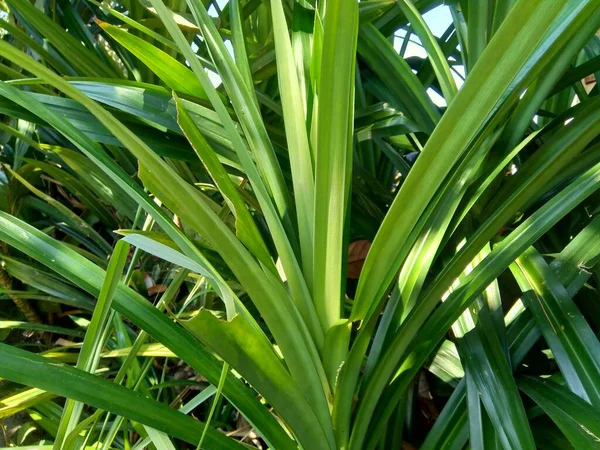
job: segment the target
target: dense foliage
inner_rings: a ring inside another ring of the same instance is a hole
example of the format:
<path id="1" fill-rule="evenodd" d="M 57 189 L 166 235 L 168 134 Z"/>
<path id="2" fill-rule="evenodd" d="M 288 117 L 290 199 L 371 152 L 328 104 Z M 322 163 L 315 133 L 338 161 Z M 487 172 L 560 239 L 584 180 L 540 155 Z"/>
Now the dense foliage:
<path id="1" fill-rule="evenodd" d="M 598 298 L 600 243 L 600 95 L 591 81 L 600 71 L 600 0 L 181 0 L 2 0 L 0 52 L 1 176 L 0 191 L 0 340 L 0 419 L 17 414 L 18 433 L 2 427 L 7 445 L 68 449 L 325 449 L 600 449 L 600 305 Z M 434 34 L 423 15 L 431 10 L 451 15 L 447 30 Z"/>

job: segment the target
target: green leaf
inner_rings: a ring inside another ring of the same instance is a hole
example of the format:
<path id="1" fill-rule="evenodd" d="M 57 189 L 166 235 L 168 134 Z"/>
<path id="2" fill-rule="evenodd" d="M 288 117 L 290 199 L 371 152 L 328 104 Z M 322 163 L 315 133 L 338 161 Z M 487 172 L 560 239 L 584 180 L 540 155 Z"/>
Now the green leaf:
<path id="1" fill-rule="evenodd" d="M 198 442 L 205 425 L 198 421 L 154 400 L 149 399 L 137 392 L 124 388 L 104 379 L 74 368 L 50 361 L 40 356 L 0 343 L 0 376 L 22 384 L 29 385 L 97 407 L 131 419 L 168 433 L 192 444 Z M 207 433 L 207 444 L 212 449 L 240 449 L 245 447 L 215 430 L 210 429 Z"/>
<path id="2" fill-rule="evenodd" d="M 80 179 L 84 179 L 87 186 L 94 191 L 97 196 L 108 204 L 112 205 L 125 216 L 133 220 L 135 208 L 135 203 L 126 194 L 122 188 L 83 155 L 69 149 L 60 147 L 52 146 L 49 149 L 56 154 L 75 171 L 79 174 Z"/>
<path id="3" fill-rule="evenodd" d="M 92 52 L 78 42 L 76 38 L 71 35 L 60 27 L 28 1 L 10 0 L 6 0 L 10 10 L 22 17 L 24 23 L 29 27 L 41 35 L 44 39 L 49 41 L 56 49 L 60 49 L 62 55 L 81 75 L 90 76 L 120 77 L 117 73 L 110 68 Z"/>
<path id="4" fill-rule="evenodd" d="M 542 207 L 526 220 L 498 245 L 493 250 L 462 282 L 462 287 L 453 291 L 432 315 L 432 312 L 445 291 L 433 286 L 423 296 L 413 311 L 399 329 L 384 355 L 379 362 L 370 381 L 371 386 L 365 388 L 362 398 L 366 407 L 361 413 L 361 404 L 356 417 L 369 417 L 375 407 L 375 401 L 382 395 L 388 380 L 396 373 L 394 381 L 389 389 L 395 394 L 387 394 L 386 415 L 391 413 L 392 399 L 399 397 L 415 375 L 420 366 L 443 338 L 447 330 L 458 318 L 469 304 L 527 248 L 578 204 L 594 192 L 600 184 L 600 165 L 597 164 Z M 402 362 L 400 369 L 396 371 L 396 366 Z"/>
<path id="5" fill-rule="evenodd" d="M 270 255 L 254 221 L 238 190 L 237 186 L 233 183 L 225 169 L 218 159 L 216 154 L 204 138 L 188 112 L 177 96 L 174 96 L 177 108 L 177 118 L 179 125 L 211 176 L 217 187 L 225 198 L 227 203 L 236 219 L 236 234 L 251 252 L 268 268 L 275 269 Z"/>
<path id="6" fill-rule="evenodd" d="M 162 243 L 156 241 L 144 235 L 133 233 L 127 235 L 123 240 L 145 251 L 181 267 L 191 270 L 208 278 L 224 302 L 228 317 L 233 317 L 236 313 L 236 309 L 240 309 L 245 319 L 254 325 L 255 329 L 259 329 L 254 320 L 246 310 L 237 297 L 231 288 L 218 274 L 210 265 L 196 262 L 174 249 Z"/>
<path id="7" fill-rule="evenodd" d="M 456 386 L 464 376 L 464 370 L 459 358 L 458 352 L 454 343 L 446 339 L 442 344 L 428 367 L 429 371 L 447 383 Z"/>
<path id="8" fill-rule="evenodd" d="M 336 389 L 337 379 L 340 371 L 345 362 L 347 355 L 350 340 L 351 326 L 347 319 L 341 319 L 330 327 L 325 337 L 325 341 L 323 357 L 329 381 L 333 389 Z"/>
<path id="9" fill-rule="evenodd" d="M 565 289 L 537 251 L 532 246 L 515 261 L 520 271 L 512 270 L 521 289 L 526 293 L 530 292 L 535 295 L 523 296 L 527 307 L 531 311 L 563 374 L 571 390 L 596 407 L 600 406 L 600 344 L 593 331 Z"/>
<path id="10" fill-rule="evenodd" d="M 322 385 L 327 383 L 323 369 L 305 325 L 301 320 L 298 312 L 291 302 L 280 281 L 270 272 L 262 269 L 233 234 L 208 207 L 199 192 L 173 178 L 168 179 L 164 170 L 149 169 L 142 166 L 141 176 L 149 190 L 154 193 L 186 222 L 203 234 L 220 253 L 225 261 L 245 287 L 272 332 L 295 376 L 313 380 L 312 388 L 315 402 L 321 403 L 320 408 L 325 406 L 320 402 L 325 401 Z M 182 192 L 187 192 L 183 197 Z"/>
<path id="11" fill-rule="evenodd" d="M 8 417 L 18 412 L 33 406 L 40 402 L 44 402 L 55 397 L 54 394 L 35 388 L 20 390 L 19 392 L 5 396 L 1 400 L 2 406 L 0 409 L 0 418 Z"/>
<path id="12" fill-rule="evenodd" d="M 187 222 L 199 231 L 217 248 L 237 276 L 247 287 L 248 292 L 259 307 L 264 318 L 269 323 L 275 337 L 288 359 L 288 363 L 294 367 L 294 377 L 313 380 L 309 385 L 313 403 L 320 411 L 322 422 L 330 421 L 326 411 L 327 407 L 326 392 L 328 388 L 326 377 L 314 343 L 298 313 L 290 303 L 281 301 L 288 297 L 281 283 L 272 275 L 262 270 L 237 239 L 231 239 L 232 234 L 216 214 L 203 194 L 188 184 L 140 139 L 113 116 L 63 80 L 7 44 L 0 43 L 0 53 L 12 54 L 18 61 L 46 79 L 83 105 L 99 119 L 140 160 L 142 176 L 149 189 L 153 192 Z M 183 247 L 190 250 L 196 258 L 203 258 L 201 254 L 186 243 Z M 183 241 L 181 237 L 176 235 L 178 244 Z M 165 224 L 164 216 L 158 215 Z M 169 230 L 175 232 L 170 223 Z M 191 201 L 195 207 L 190 209 Z M 298 332 L 289 332 L 297 328 Z"/>
<path id="13" fill-rule="evenodd" d="M 129 247 L 125 242 L 119 241 L 116 245 L 111 257 L 100 293 L 77 360 L 76 368 L 80 369 L 89 373 L 94 373 L 97 367 L 104 342 L 103 337 L 103 331 L 107 322 L 114 294 L 126 263 Z M 60 449 L 66 435 L 73 430 L 80 418 L 84 404 L 68 400 L 65 404 L 55 441 L 55 449 Z"/>
<path id="14" fill-rule="evenodd" d="M 466 50 L 467 58 L 467 64 L 465 68 L 467 72 L 472 71 L 477 62 L 480 58 L 486 47 L 490 36 L 490 30 L 488 29 L 490 22 L 489 18 L 491 2 L 487 1 L 483 1 L 468 5 L 467 12 L 467 46 Z"/>
<path id="15" fill-rule="evenodd" d="M 169 131 L 182 135 L 181 129 L 177 123 L 175 103 L 171 93 L 165 89 L 144 83 L 118 82 L 111 80 L 103 79 L 98 81 L 76 80 L 70 81 L 71 84 L 99 102 L 130 114 L 135 117 L 146 119 L 163 132 L 165 127 Z M 221 161 L 228 166 L 242 170 L 236 155 L 232 150 L 232 143 L 220 122 L 219 118 L 214 111 L 185 99 L 181 99 L 196 125 L 217 150 Z M 196 160 L 191 150 L 185 158 L 183 153 L 179 152 L 179 158 L 190 160 Z M 88 114 L 84 108 L 80 107 L 83 114 Z M 160 150 L 153 146 L 156 152 Z M 175 154 L 170 152 L 169 156 Z"/>
<path id="16" fill-rule="evenodd" d="M 473 380 L 485 409 L 504 448 L 536 449 L 528 420 L 509 366 L 497 336 L 490 320 L 482 322 L 472 331 L 463 337 L 460 345 L 464 349 L 462 353 L 467 372 Z"/>
<path id="17" fill-rule="evenodd" d="M 19 329 L 26 330 L 43 331 L 68 336 L 79 337 L 83 337 L 83 332 L 78 330 L 73 330 L 68 328 L 60 327 L 49 325 L 26 322 L 19 321 L 5 320 L 0 320 L 0 329 Z"/>
<path id="18" fill-rule="evenodd" d="M 518 386 L 522 391 L 539 405 L 558 426 L 576 449 L 595 448 L 600 445 L 600 411 L 566 389 L 550 380 L 538 379 L 531 377 L 520 377 L 518 381 Z"/>
<path id="19" fill-rule="evenodd" d="M 75 196 L 86 206 L 90 208 L 100 219 L 105 225 L 116 227 L 116 223 L 112 214 L 107 207 L 102 204 L 92 190 L 88 186 L 88 184 L 83 182 L 72 175 L 65 170 L 51 164 L 27 158 L 23 158 L 24 161 L 40 169 L 59 182 Z M 47 146 L 43 144 L 41 148 L 45 150 L 53 146 Z"/>
<path id="20" fill-rule="evenodd" d="M 314 246 L 313 299 L 323 329 L 328 330 L 341 318 L 343 256 L 345 252 L 344 239 L 344 226 L 347 209 L 352 162 L 352 148 L 355 58 L 358 27 L 358 8 L 356 4 L 342 6 L 342 2 L 338 0 L 329 0 L 326 9 L 318 97 L 317 128 L 316 133 L 314 232 Z"/>
<path id="21" fill-rule="evenodd" d="M 315 245 L 313 246 L 315 198 L 315 181 L 313 167 L 312 152 L 309 142 L 306 125 L 306 120 L 301 88 L 298 78 L 296 64 L 281 0 L 271 0 L 272 18 L 277 65 L 278 85 L 283 111 L 284 120 L 295 199 L 303 272 L 309 289 L 312 289 Z"/>
<path id="22" fill-rule="evenodd" d="M 502 216 L 504 223 L 518 211 L 524 210 L 535 198 L 553 187 L 561 172 L 565 171 L 572 162 L 575 156 L 581 153 L 587 146 L 600 132 L 600 115 L 597 110 L 600 103 L 597 98 L 584 103 L 574 112 L 569 125 L 559 129 L 552 135 L 552 139 L 536 151 L 505 184 L 497 193 L 496 198 L 489 202 L 486 208 L 486 215 L 490 217 L 488 221 L 496 220 L 495 229 L 500 221 L 496 216 Z M 517 204 L 510 208 L 505 207 L 509 203 Z M 501 214 L 495 213 L 495 210 L 500 210 Z"/>
<path id="23" fill-rule="evenodd" d="M 95 118 L 83 107 L 76 102 L 66 98 L 54 96 L 48 96 L 39 94 L 34 97 L 46 105 L 53 113 L 60 114 L 63 118 L 68 119 L 71 125 L 75 126 L 77 130 L 96 142 L 121 147 L 125 146 L 112 135 L 110 131 Z M 160 131 L 147 126 L 143 126 L 133 123 L 128 123 L 129 127 L 137 134 L 160 155 L 189 161 L 196 160 L 192 150 L 187 148 L 183 140 L 175 136 L 165 137 L 164 130 Z M 131 161 L 119 161 L 127 170 Z M 174 142 L 181 144 L 181 148 L 173 148 Z M 111 98 L 107 96 L 101 99 L 108 103 Z M 137 110 L 134 105 L 132 109 Z M 23 94 L 29 95 L 24 91 Z"/>
<path id="24" fill-rule="evenodd" d="M 591 275 L 588 270 L 596 264 L 600 255 L 600 242 L 595 238 L 600 231 L 600 217 L 597 216 L 580 232 L 575 236 L 552 262 L 550 266 L 553 270 L 558 280 L 566 289 L 571 296 L 575 294 L 571 287 L 574 282 L 581 286 Z"/>
<path id="25" fill-rule="evenodd" d="M 214 398 L 212 402 L 210 411 L 207 420 L 207 425 L 210 423 L 215 411 L 219 404 L 220 397 L 227 374 L 229 370 L 229 365 L 224 362 L 221 375 Z M 197 446 L 196 450 L 201 449 L 205 438 L 208 427 L 206 427 Z"/>
<path id="26" fill-rule="evenodd" d="M 164 433 L 147 426 L 144 426 L 144 428 L 148 434 L 149 438 L 151 439 L 152 443 L 156 448 L 158 450 L 176 450 L 176 449 L 171 441 L 168 436 Z M 205 431 L 209 430 L 209 427 L 205 427 Z"/>
<path id="27" fill-rule="evenodd" d="M 232 41 L 235 59 L 236 64 L 246 85 L 249 90 L 254 91 L 254 85 L 246 45 L 246 41 L 243 29 L 243 18 L 241 14 L 241 5 L 239 0 L 231 0 L 226 6 L 230 7 L 231 29 Z"/>
<path id="28" fill-rule="evenodd" d="M 47 63 L 60 72 L 72 75 L 77 74 L 74 70 L 53 48 L 46 48 L 31 37 L 27 33 L 5 19 L 0 20 L 0 28 L 5 30 L 17 41 L 27 46 L 33 50 Z M 22 78 L 24 75 L 20 73 L 16 78 Z"/>
<path id="29" fill-rule="evenodd" d="M 99 7 L 104 12 L 106 12 L 120 20 L 126 25 L 152 38 L 171 49 L 178 50 L 176 45 L 171 41 L 160 34 L 152 30 L 133 18 L 118 11 L 106 4 L 98 2 L 95 0 L 87 0 L 91 3 Z M 132 9 L 135 9 L 135 4 L 131 4 Z M 136 15 L 132 11 L 132 16 Z"/>
<path id="30" fill-rule="evenodd" d="M 108 253 L 110 252 L 112 248 L 100 234 L 94 230 L 92 226 L 57 200 L 46 194 L 34 186 L 18 173 L 6 166 L 5 169 L 16 179 L 35 195 L 45 201 L 60 212 L 63 215 L 68 218 L 71 225 L 77 230 L 85 236 L 93 240 L 103 250 Z"/>
<path id="31" fill-rule="evenodd" d="M 166 53 L 142 39 L 126 31 L 105 22 L 98 21 L 99 26 L 104 30 L 114 39 L 138 58 L 170 88 L 178 92 L 194 96 L 203 99 L 207 98 L 204 90 L 193 73 L 188 68 Z"/>
<path id="32" fill-rule="evenodd" d="M 263 213 L 281 260 L 284 272 L 288 282 L 294 303 L 305 323 L 301 327 L 307 326 L 312 340 L 304 345 L 310 348 L 314 346 L 319 350 L 322 346 L 324 333 L 318 323 L 318 319 L 306 283 L 295 255 L 296 240 L 292 225 L 292 210 L 289 204 L 288 191 L 282 188 L 282 175 L 278 162 L 274 160 L 274 154 L 263 123 L 259 121 L 258 112 L 252 100 L 248 98 L 248 93 L 242 80 L 210 17 L 203 6 L 194 3 L 189 5 L 206 36 L 207 41 L 211 43 L 211 52 L 223 79 L 232 91 L 230 95 L 235 97 L 234 108 L 238 113 L 242 127 L 257 163 L 256 165 L 243 143 L 230 116 L 199 62 L 194 57 L 185 38 L 171 17 L 169 11 L 161 0 L 150 0 L 159 12 L 164 24 L 190 63 L 192 69 L 204 87 L 214 108 L 233 142 L 234 147 L 248 177 Z M 330 390 L 316 352 L 311 349 L 310 352 L 324 391 Z M 324 412 L 323 395 L 319 391 L 314 392 L 315 402 L 321 404 L 323 420 L 327 420 Z"/>
<path id="33" fill-rule="evenodd" d="M 268 341 L 255 332 L 240 315 L 227 322 L 218 320 L 210 311 L 202 309 L 193 319 L 181 323 L 194 335 L 212 349 L 262 393 L 278 412 L 286 423 L 288 423 L 302 446 L 306 448 L 335 448 L 320 424 L 314 412 L 296 383 L 276 355 Z"/>
<path id="34" fill-rule="evenodd" d="M 58 277 L 30 264 L 26 264 L 22 261 L 6 256 L 2 256 L 2 267 L 7 270 L 10 275 L 18 279 L 23 283 L 58 298 L 71 302 L 76 305 L 81 305 L 87 310 L 94 310 L 94 302 L 92 298 Z"/>
<path id="35" fill-rule="evenodd" d="M 411 0 L 396 0 L 396 2 L 420 39 L 428 55 L 441 88 L 443 95 L 448 105 L 450 104 L 457 92 L 457 87 L 451 74 L 449 66 L 445 56 L 431 31 L 421 15 L 414 5 Z"/>
<path id="36" fill-rule="evenodd" d="M 95 164 L 128 195 L 146 209 L 169 236 L 186 254 L 203 262 L 203 257 L 197 249 L 173 222 L 143 190 L 140 185 L 132 181 L 128 174 L 124 172 L 122 168 L 106 155 L 105 151 L 96 143 L 63 118 L 42 105 L 34 99 L 13 87 L 0 83 L 0 93 L 12 99 L 21 104 L 25 105 L 61 132 L 72 142 Z"/>
<path id="37" fill-rule="evenodd" d="M 553 20 L 560 12 L 563 2 L 535 3 L 521 1 L 512 9 L 497 36 L 505 33 L 515 37 L 508 41 L 500 37 L 492 40 L 482 56 L 480 64 L 472 72 L 431 136 L 397 195 L 380 228 L 363 267 L 351 316 L 352 320 L 361 320 L 380 300 L 403 261 L 403 248 L 413 243 L 408 238 L 419 218 L 445 177 L 464 152 L 482 135 L 491 131 L 489 119 L 494 112 L 496 119 L 500 117 L 499 110 L 517 91 L 517 85 L 526 83 L 541 67 L 534 65 L 544 54 L 536 51 L 539 45 L 545 44 L 542 40 L 544 33 L 550 29 Z M 404 227 L 398 229 L 396 225 L 401 215 Z"/>
<path id="38" fill-rule="evenodd" d="M 242 441 L 271 448 L 370 450 L 406 447 L 471 449 L 531 448 L 531 434 L 538 448 L 571 449 L 567 435 L 585 447 L 600 447 L 581 434 L 595 427 L 576 428 L 584 412 L 567 406 L 553 416 L 513 385 L 525 374 L 552 379 L 597 422 L 595 407 L 582 403 L 594 396 L 600 308 L 595 298 L 600 256 L 598 89 L 581 78 L 598 74 L 600 11 L 597 0 L 369 0 L 363 1 L 197 0 L 30 1 L 29 19 L 8 5 L 0 45 L 0 143 L 3 161 L 42 194 L 64 206 L 79 201 L 76 214 L 111 245 L 115 228 L 135 244 L 125 283 L 116 285 L 110 321 L 97 336 L 107 339 L 97 376 L 131 388 L 189 415 L 194 410 L 202 420 L 226 433 L 237 428 L 235 417 L 243 416 L 252 432 Z M 0 298 L 9 316 L 27 299 L 43 313 L 73 307 L 84 311 L 83 318 L 60 313 L 55 324 L 77 334 L 90 327 L 89 314 L 105 280 L 109 252 L 76 228 L 67 215 L 33 194 L 7 171 L 0 172 L 0 239 L 7 254 Z M 56 438 L 64 403 L 36 395 L 15 405 L 31 415 L 12 444 L 30 443 L 34 428 L 61 448 L 131 449 L 212 446 L 199 433 L 189 445 L 175 435 L 92 406 L 60 444 Z M 528 281 L 515 261 L 533 244 L 542 253 L 540 269 L 520 293 L 507 268 Z M 53 346 L 42 340 L 32 350 L 56 363 L 77 364 L 81 344 Z M 477 363 L 462 365 L 454 343 L 473 327 L 472 348 L 484 348 Z M 540 302 L 568 322 L 565 312 L 576 312 L 579 337 L 539 314 Z M 144 293 L 143 273 L 167 290 L 154 303 L 127 287 L 130 276 Z M 427 27 L 431 16 L 450 12 L 453 21 L 438 39 Z M 347 251 L 348 242 L 371 242 L 366 264 Z M 184 364 L 202 381 L 173 380 L 173 369 Z M 20 384 L 8 381 L 0 387 L 0 397 L 10 399 Z M 206 314 L 192 334 L 180 321 Z M 18 332 L 7 328 L 0 335 L 19 349 Z M 105 74 L 77 59 L 85 51 Z M 146 66 L 181 84 L 174 90 Z M 108 22 L 119 38 L 114 40 L 95 20 Z M 448 108 L 434 105 L 437 93 L 447 97 Z M 337 135 L 323 152 L 319 142 L 332 133 Z M 323 161 L 331 162 L 342 154 L 323 179 Z M 176 89 L 200 89 L 204 98 L 180 91 Z M 343 182 L 323 187 L 335 175 Z M 569 424 L 567 434 L 553 419 Z M 352 29 L 351 40 L 337 32 Z M 457 93 L 453 79 L 465 82 Z M 576 303 L 575 311 L 557 306 Z M 510 402 L 513 414 L 500 410 Z M 11 321 L 5 326 L 28 327 Z"/>
<path id="39" fill-rule="evenodd" d="M 289 194 L 284 184 L 283 175 L 259 112 L 250 90 L 246 85 L 228 50 L 225 46 L 212 19 L 207 12 L 203 4 L 187 0 L 188 5 L 193 16 L 200 29 L 210 51 L 212 59 L 225 87 L 243 130 L 269 192 L 275 203 L 280 216 L 284 222 L 291 209 Z M 209 94 L 212 103 L 227 129 L 231 120 L 229 116 L 225 117 L 221 111 L 222 102 Z M 208 79 L 204 76 L 199 79 L 206 91 Z M 154 7 L 159 8 L 158 1 L 162 4 L 162 0 L 151 0 Z M 286 227 L 289 239 L 293 238 L 291 227 Z M 192 62 L 192 68 L 198 77 L 200 71 L 195 68 Z M 251 182 L 256 182 L 255 177 L 251 177 Z"/>
<path id="40" fill-rule="evenodd" d="M 555 57 L 546 63 L 546 68 L 540 75 L 532 88 L 528 89 L 511 116 L 510 120 L 503 133 L 500 143 L 509 147 L 514 146 L 519 140 L 530 125 L 535 115 L 556 83 L 585 43 L 592 37 L 597 30 L 596 25 L 600 19 L 600 13 L 593 2 L 583 1 L 581 2 L 569 2 L 556 22 L 552 34 L 557 35 L 562 32 L 563 36 L 554 46 Z M 581 99 L 587 98 L 583 89 L 577 93 Z"/>
<path id="41" fill-rule="evenodd" d="M 214 385 L 218 384 L 222 365 L 215 359 L 209 351 L 188 333 L 155 308 L 144 298 L 122 284 L 117 287 L 114 299 L 114 309 L 131 320 L 185 361 Z M 59 273 L 82 288 L 95 295 L 99 293 L 105 274 L 102 270 L 78 254 L 32 227 L 5 213 L 0 212 L 0 239 L 8 244 L 26 253 Z M 240 381 L 230 375 L 224 387 L 224 394 L 242 413 L 253 426 L 275 446 L 285 448 L 290 439 L 270 413 Z M 200 437 L 199 433 L 193 443 L 197 443 Z"/>
<path id="42" fill-rule="evenodd" d="M 387 98 L 381 98 L 382 101 L 389 101 L 412 118 L 426 133 L 431 133 L 440 118 L 439 112 L 427 94 L 425 88 L 413 72 L 407 62 L 397 54 L 392 45 L 378 29 L 373 24 L 366 24 L 360 28 L 358 43 L 358 52 L 384 84 L 387 89 L 385 93 Z"/>
<path id="43" fill-rule="evenodd" d="M 458 450 L 464 448 L 469 436 L 469 430 L 467 425 L 468 417 L 468 413 L 466 405 L 466 383 L 464 380 L 459 383 L 437 419 L 422 445 L 420 450 L 435 450 L 439 449 Z"/>

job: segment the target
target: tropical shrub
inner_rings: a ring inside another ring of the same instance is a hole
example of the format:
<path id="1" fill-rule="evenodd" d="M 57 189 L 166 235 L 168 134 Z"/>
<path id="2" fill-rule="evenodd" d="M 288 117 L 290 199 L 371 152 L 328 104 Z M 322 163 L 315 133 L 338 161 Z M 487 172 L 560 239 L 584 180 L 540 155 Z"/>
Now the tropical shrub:
<path id="1" fill-rule="evenodd" d="M 3 0 L 0 99 L 3 174 L 0 212 L 2 323 L 0 350 L 0 417 L 26 412 L 11 444 L 56 448 L 351 449 L 470 449 L 600 448 L 600 315 L 598 297 L 600 150 L 600 104 L 598 90 L 585 82 L 600 70 L 600 0 L 589 0 L 389 0 L 232 0 L 225 2 L 190 0 Z M 444 33 L 433 34 L 423 14 L 447 10 L 452 20 Z"/>

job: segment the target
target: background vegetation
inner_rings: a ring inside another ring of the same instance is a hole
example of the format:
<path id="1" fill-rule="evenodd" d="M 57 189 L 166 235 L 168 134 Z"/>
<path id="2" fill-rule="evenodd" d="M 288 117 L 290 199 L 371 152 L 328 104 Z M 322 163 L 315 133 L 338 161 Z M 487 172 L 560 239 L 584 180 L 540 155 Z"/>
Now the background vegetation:
<path id="1" fill-rule="evenodd" d="M 64 449 L 341 449 L 600 449 L 600 306 L 598 298 L 600 243 L 600 99 L 597 88 L 583 82 L 600 71 L 600 0 L 573 0 L 349 0 L 186 0 L 4 0 L 0 46 L 1 179 L 0 188 L 0 317 L 0 418 L 18 415 L 18 432 L 3 424 L 5 446 Z M 422 14 L 439 6 L 450 12 L 453 21 L 439 37 L 432 33 Z M 406 49 L 422 46 L 422 57 Z"/>

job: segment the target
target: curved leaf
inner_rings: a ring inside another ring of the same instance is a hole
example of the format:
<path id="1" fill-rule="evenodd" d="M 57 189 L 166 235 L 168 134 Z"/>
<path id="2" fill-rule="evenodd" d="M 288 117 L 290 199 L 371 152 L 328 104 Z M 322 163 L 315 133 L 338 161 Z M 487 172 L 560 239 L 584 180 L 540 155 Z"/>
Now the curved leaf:
<path id="1" fill-rule="evenodd" d="M 161 403 L 147 398 L 141 394 L 80 370 L 54 362 L 40 356 L 0 343 L 0 376 L 21 383 L 31 385 L 44 390 L 101 408 L 169 433 L 192 444 L 197 443 L 204 429 L 204 424 Z M 244 446 L 213 429 L 209 429 L 206 436 L 207 445 L 212 449 L 243 449 Z"/>

